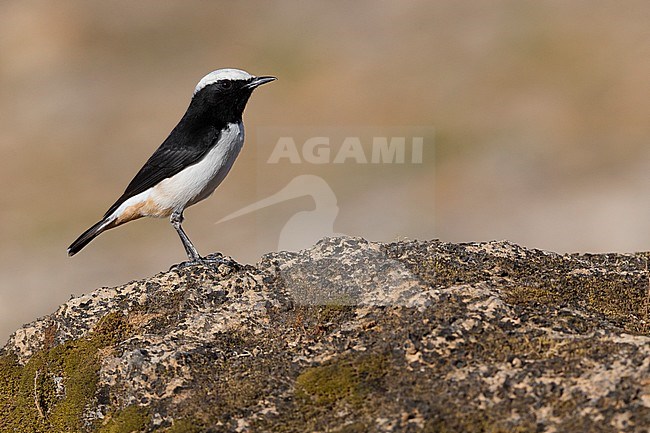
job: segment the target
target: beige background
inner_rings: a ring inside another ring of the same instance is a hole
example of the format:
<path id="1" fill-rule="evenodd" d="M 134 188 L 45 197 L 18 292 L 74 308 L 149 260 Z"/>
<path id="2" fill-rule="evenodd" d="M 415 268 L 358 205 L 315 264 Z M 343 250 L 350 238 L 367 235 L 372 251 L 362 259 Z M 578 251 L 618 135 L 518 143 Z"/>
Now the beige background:
<path id="1" fill-rule="evenodd" d="M 355 126 L 435 127 L 435 155 L 427 147 L 424 164 L 369 172 L 354 165 L 321 168 L 336 191 L 340 213 L 334 231 L 387 241 L 401 237 L 469 241 L 508 239 L 528 246 L 564 252 L 650 250 L 650 97 L 650 4 L 645 1 L 518 1 L 469 2 L 447 1 L 354 2 L 86 1 L 58 2 L 0 1 L 0 179 L 2 186 L 0 219 L 0 342 L 23 323 L 50 312 L 71 295 L 146 277 L 184 259 L 183 247 L 166 221 L 138 221 L 102 236 L 71 260 L 64 249 L 83 230 L 99 218 L 183 114 L 195 83 L 207 72 L 220 67 L 240 67 L 252 73 L 276 75 L 280 80 L 256 91 L 246 112 L 248 140 L 239 161 L 215 196 L 187 212 L 186 229 L 202 253 L 220 250 L 242 261 L 254 262 L 264 252 L 276 248 L 283 221 L 314 204 L 304 197 L 222 224 L 213 224 L 231 212 L 281 189 L 292 175 L 309 172 L 311 167 L 299 166 L 286 173 L 263 163 L 270 150 L 257 133 L 271 127 L 354 130 Z"/>

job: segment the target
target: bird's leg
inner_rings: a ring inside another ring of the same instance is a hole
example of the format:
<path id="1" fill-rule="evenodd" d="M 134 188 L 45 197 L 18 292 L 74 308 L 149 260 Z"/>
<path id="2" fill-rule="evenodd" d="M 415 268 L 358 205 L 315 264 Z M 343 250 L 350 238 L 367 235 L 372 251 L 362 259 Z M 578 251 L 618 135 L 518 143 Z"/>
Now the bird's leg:
<path id="1" fill-rule="evenodd" d="M 174 211 L 170 217 L 170 221 L 172 225 L 177 232 L 182 242 L 185 249 L 190 262 L 197 263 L 202 263 L 202 258 L 184 231 L 181 225 L 184 219 L 182 211 Z"/>

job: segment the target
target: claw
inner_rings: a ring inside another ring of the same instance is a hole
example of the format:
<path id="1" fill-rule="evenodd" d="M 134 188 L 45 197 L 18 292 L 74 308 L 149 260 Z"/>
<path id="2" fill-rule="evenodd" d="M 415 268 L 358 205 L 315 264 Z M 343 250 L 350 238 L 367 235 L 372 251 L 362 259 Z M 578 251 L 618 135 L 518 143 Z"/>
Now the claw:
<path id="1" fill-rule="evenodd" d="M 169 270 L 177 270 L 184 269 L 196 266 L 202 266 L 218 270 L 219 265 L 225 265 L 238 270 L 241 267 L 239 263 L 229 257 L 225 257 L 220 253 L 215 253 L 204 257 L 198 256 L 196 260 L 191 260 L 172 265 Z"/>

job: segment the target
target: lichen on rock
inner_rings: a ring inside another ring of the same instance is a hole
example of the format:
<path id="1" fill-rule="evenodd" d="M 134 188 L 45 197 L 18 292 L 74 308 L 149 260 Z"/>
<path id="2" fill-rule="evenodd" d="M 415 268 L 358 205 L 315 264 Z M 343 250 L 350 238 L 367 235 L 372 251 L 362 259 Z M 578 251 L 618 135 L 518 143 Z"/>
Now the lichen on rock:
<path id="1" fill-rule="evenodd" d="M 437 241 L 415 241 L 380 244 L 357 238 L 326 238 L 307 251 L 268 253 L 254 266 L 223 260 L 221 265 L 177 267 L 153 277 L 114 288 L 102 288 L 67 301 L 56 311 L 17 330 L 0 353 L 0 432 L 95 432 L 345 431 L 520 432 L 552 431 L 643 432 L 650 423 L 650 277 L 648 271 L 649 254 L 562 255 L 524 248 L 508 242 L 454 244 Z"/>

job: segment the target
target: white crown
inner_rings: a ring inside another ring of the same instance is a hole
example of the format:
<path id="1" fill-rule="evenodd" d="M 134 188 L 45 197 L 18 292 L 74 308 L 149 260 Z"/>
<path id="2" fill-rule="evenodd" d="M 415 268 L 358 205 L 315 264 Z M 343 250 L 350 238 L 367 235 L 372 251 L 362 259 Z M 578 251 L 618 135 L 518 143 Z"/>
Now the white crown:
<path id="1" fill-rule="evenodd" d="M 194 94 L 198 93 L 202 89 L 207 86 L 221 80 L 248 80 L 254 77 L 243 70 L 227 68 L 228 69 L 221 69 L 213 71 L 208 74 L 201 79 L 194 90 Z"/>

